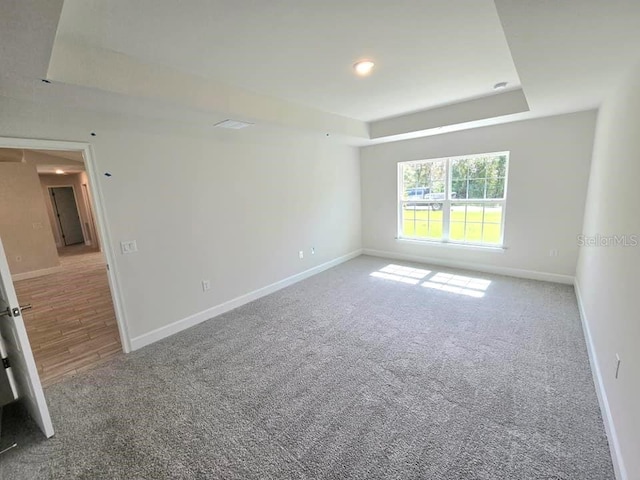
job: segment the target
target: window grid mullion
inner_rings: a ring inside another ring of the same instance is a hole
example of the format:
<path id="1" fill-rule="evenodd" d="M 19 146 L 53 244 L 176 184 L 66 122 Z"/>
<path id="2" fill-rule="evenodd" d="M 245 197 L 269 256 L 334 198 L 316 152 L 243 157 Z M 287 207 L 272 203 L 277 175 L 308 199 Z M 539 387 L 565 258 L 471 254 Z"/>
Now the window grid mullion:
<path id="1" fill-rule="evenodd" d="M 483 242 L 484 242 L 484 234 L 485 216 L 486 204 L 483 204 L 482 207 L 482 217 L 481 230 L 480 241 Z M 485 187 L 485 198 L 486 196 L 486 185 Z"/>
<path id="2" fill-rule="evenodd" d="M 450 200 L 449 200 L 451 193 L 451 159 L 447 158 L 445 161 L 445 192 L 442 211 L 442 242 L 448 242 L 450 237 Z"/>

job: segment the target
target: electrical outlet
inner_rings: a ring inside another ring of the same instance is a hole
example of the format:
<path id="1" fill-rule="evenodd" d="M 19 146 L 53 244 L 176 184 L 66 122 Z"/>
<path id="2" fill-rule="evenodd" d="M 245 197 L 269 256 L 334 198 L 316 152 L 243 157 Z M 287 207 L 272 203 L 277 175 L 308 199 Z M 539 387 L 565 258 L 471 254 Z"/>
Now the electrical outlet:
<path id="1" fill-rule="evenodd" d="M 300 250 L 302 251 L 299 251 L 299 258 L 302 259 L 304 258 L 304 251 Z"/>
<path id="2" fill-rule="evenodd" d="M 618 354 L 616 354 L 616 366 L 615 375 L 615 379 L 618 379 L 619 375 L 620 368 L 621 364 L 621 360 Z"/>
<path id="3" fill-rule="evenodd" d="M 202 288 L 203 292 L 209 291 L 211 287 L 210 280 L 202 280 Z"/>
<path id="4" fill-rule="evenodd" d="M 38 230 L 43 228 L 43 224 L 40 222 L 34 222 L 32 225 L 34 230 Z"/>
<path id="5" fill-rule="evenodd" d="M 132 253 L 137 252 L 137 245 L 135 240 L 131 240 L 133 241 L 122 241 L 121 244 L 121 250 L 122 254 L 128 254 Z"/>
<path id="6" fill-rule="evenodd" d="M 311 254 L 314 255 L 315 253 L 315 248 L 313 247 L 311 247 Z"/>
<path id="7" fill-rule="evenodd" d="M 556 257 L 560 254 L 559 253 L 557 249 L 551 249 L 549 252 L 549 256 L 552 257 Z"/>

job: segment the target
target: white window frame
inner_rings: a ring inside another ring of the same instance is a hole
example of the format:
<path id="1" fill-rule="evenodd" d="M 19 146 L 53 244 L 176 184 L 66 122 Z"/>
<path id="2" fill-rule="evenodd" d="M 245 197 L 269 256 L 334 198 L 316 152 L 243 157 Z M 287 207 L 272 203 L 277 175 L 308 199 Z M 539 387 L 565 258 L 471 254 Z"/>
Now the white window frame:
<path id="1" fill-rule="evenodd" d="M 423 243 L 456 245 L 489 248 L 504 248 L 504 241 L 505 225 L 508 191 L 508 184 L 510 151 L 471 154 L 458 156 L 398 162 L 397 167 L 397 204 L 398 208 L 397 223 L 397 239 Z M 419 164 L 439 161 L 445 161 L 445 199 L 441 202 L 432 202 L 443 204 L 442 210 L 443 214 L 442 238 L 438 239 L 403 235 L 403 226 L 404 204 L 403 199 L 404 189 L 403 166 L 409 164 Z M 507 158 L 505 171 L 504 194 L 502 199 L 451 199 L 451 189 L 452 185 L 451 172 L 452 163 L 457 160 L 483 156 L 501 156 L 502 154 Z M 460 240 L 453 240 L 449 239 L 451 203 L 460 204 L 500 204 L 502 208 L 502 213 L 500 229 L 500 243 L 471 242 Z"/>

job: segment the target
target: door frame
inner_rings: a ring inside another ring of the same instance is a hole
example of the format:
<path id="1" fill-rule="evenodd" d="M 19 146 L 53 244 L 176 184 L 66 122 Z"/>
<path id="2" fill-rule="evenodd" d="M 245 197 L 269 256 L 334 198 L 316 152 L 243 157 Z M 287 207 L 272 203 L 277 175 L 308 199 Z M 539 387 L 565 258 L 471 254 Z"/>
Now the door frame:
<path id="1" fill-rule="evenodd" d="M 88 187 L 88 183 L 81 183 L 81 194 L 89 222 L 87 235 L 90 239 L 87 244 L 86 240 L 84 244 L 92 246 L 102 251 L 102 246 L 97 234 L 97 229 L 94 217 L 92 201 L 91 200 L 92 196 Z"/>
<path id="2" fill-rule="evenodd" d="M 101 187 L 98 178 L 98 173 L 94 150 L 91 143 L 67 141 L 46 140 L 5 137 L 0 137 L 0 147 L 4 148 L 76 151 L 81 153 L 84 159 L 89 187 L 92 193 L 90 201 L 92 205 L 99 235 L 101 248 L 107 262 L 107 273 L 123 352 L 127 353 L 131 352 L 131 342 L 128 324 L 123 307 L 121 283 L 119 277 L 115 260 L 115 253 L 109 226 L 106 220 L 106 212 Z"/>
<path id="3" fill-rule="evenodd" d="M 62 228 L 59 217 L 56 216 L 57 210 L 57 205 L 51 201 L 51 190 L 57 188 L 64 188 L 71 187 L 74 197 L 75 204 L 79 219 L 80 226 L 83 236 L 83 243 L 87 246 L 87 232 L 85 232 L 85 228 L 83 225 L 82 219 L 80 216 L 80 211 L 77 194 L 73 185 L 48 185 L 46 186 L 48 193 L 48 200 L 50 205 L 53 210 L 54 216 L 57 221 L 55 223 L 57 232 L 61 239 L 63 243 L 64 241 L 62 234 Z M 67 245 L 62 245 L 63 247 Z"/>

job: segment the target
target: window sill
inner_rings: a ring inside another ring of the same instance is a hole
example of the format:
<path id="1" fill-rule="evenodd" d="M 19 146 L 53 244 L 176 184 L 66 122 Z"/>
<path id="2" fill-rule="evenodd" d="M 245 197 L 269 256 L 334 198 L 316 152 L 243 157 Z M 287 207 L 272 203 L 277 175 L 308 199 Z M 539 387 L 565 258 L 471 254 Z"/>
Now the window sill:
<path id="1" fill-rule="evenodd" d="M 439 248 L 460 249 L 471 251 L 478 251 L 494 253 L 503 253 L 509 248 L 503 245 L 497 245 L 493 246 L 472 244 L 449 242 L 426 240 L 400 237 L 396 237 L 396 241 L 404 243 L 419 244 L 424 245 L 435 246 Z"/>

